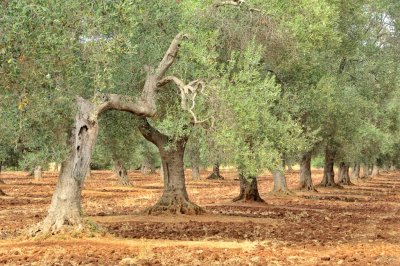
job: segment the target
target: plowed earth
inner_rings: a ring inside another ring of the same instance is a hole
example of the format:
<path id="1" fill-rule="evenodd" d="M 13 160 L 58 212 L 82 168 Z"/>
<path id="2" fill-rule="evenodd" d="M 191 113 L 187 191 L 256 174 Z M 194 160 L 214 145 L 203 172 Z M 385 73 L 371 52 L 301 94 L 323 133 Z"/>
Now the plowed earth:
<path id="1" fill-rule="evenodd" d="M 37 240 L 27 239 L 20 236 L 21 232 L 44 218 L 56 183 L 56 173 L 46 172 L 42 180 L 36 181 L 22 172 L 3 172 L 1 178 L 4 182 L 0 187 L 7 195 L 0 197 L 0 265 L 400 265 L 400 172 L 386 173 L 367 181 L 354 181 L 356 185 L 338 189 L 319 188 L 319 193 L 303 192 L 296 191 L 298 176 L 296 171 L 287 174 L 289 188 L 296 192 L 294 196 L 281 196 L 268 194 L 272 187 L 272 176 L 266 175 L 259 177 L 259 191 L 266 203 L 232 203 L 231 199 L 239 194 L 239 184 L 234 171 L 224 171 L 225 180 L 211 181 L 203 179 L 209 174 L 203 171 L 201 181 L 192 181 L 188 171 L 187 186 L 191 200 L 205 209 L 207 214 L 199 216 L 146 216 L 140 212 L 157 201 L 162 191 L 162 183 L 158 175 L 143 176 L 138 172 L 130 172 L 131 187 L 119 186 L 110 171 L 93 171 L 92 178 L 85 182 L 82 202 L 85 216 L 108 231 L 104 237 L 60 236 Z M 322 176 L 321 170 L 313 170 L 314 183 L 318 184 Z"/>

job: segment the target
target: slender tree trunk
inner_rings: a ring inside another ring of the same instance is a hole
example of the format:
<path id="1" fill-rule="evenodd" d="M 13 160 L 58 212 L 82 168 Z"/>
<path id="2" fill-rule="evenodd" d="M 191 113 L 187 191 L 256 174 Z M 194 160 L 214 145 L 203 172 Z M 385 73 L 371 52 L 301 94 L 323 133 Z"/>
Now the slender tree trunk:
<path id="1" fill-rule="evenodd" d="M 359 179 L 360 177 L 360 164 L 358 163 L 357 162 L 354 166 L 352 174 L 352 177 L 355 179 Z"/>
<path id="2" fill-rule="evenodd" d="M 0 188 L 0 196 L 5 196 L 6 195 Z M 2 162 L 0 162 L 0 176 L 2 172 L 1 173 L 2 167 Z M 0 184 L 4 184 L 4 182 L 1 178 L 0 180 Z"/>
<path id="3" fill-rule="evenodd" d="M 349 165 L 344 162 L 341 162 L 339 168 L 340 175 L 339 176 L 339 184 L 344 185 L 352 185 L 354 184 L 350 181 L 349 170 Z"/>
<path id="4" fill-rule="evenodd" d="M 312 159 L 311 153 L 305 153 L 302 157 L 300 165 L 300 177 L 299 188 L 300 190 L 313 191 L 317 192 L 317 191 L 314 186 L 313 183 L 311 175 L 311 157 Z"/>
<path id="5" fill-rule="evenodd" d="M 190 154 L 191 171 L 192 179 L 195 180 L 199 180 L 200 178 L 200 171 L 199 167 L 200 155 L 198 151 L 199 150 L 192 150 Z"/>
<path id="6" fill-rule="evenodd" d="M 38 180 L 38 179 L 42 179 L 43 177 L 42 167 L 40 166 L 36 166 L 34 170 L 34 178 Z"/>
<path id="7" fill-rule="evenodd" d="M 179 140 L 174 140 L 163 134 L 149 124 L 146 119 L 141 119 L 141 123 L 139 127 L 140 131 L 145 138 L 153 143 L 158 147 L 161 157 L 164 180 L 164 187 L 162 196 L 155 205 L 145 210 L 149 214 L 160 214 L 164 213 L 183 214 L 200 214 L 204 212 L 201 208 L 189 200 L 185 184 L 184 161 L 184 152 L 188 137 L 183 137 Z"/>
<path id="8" fill-rule="evenodd" d="M 375 163 L 372 168 L 371 178 L 372 177 L 380 176 L 379 175 L 379 168 Z"/>
<path id="9" fill-rule="evenodd" d="M 164 172 L 162 164 L 160 166 L 160 177 L 163 182 L 164 179 Z"/>
<path id="10" fill-rule="evenodd" d="M 199 167 L 196 163 L 195 165 L 192 161 L 191 168 L 192 172 L 191 170 L 192 179 L 195 180 L 200 180 L 200 172 Z"/>
<path id="11" fill-rule="evenodd" d="M 220 165 L 217 161 L 213 166 L 213 172 L 206 178 L 209 179 L 224 179 L 224 178 L 220 173 Z"/>
<path id="12" fill-rule="evenodd" d="M 325 158 L 324 173 L 323 178 L 319 186 L 324 187 L 340 187 L 340 185 L 336 184 L 334 178 L 335 175 L 334 170 L 334 163 L 336 152 L 336 151 L 327 147 L 325 151 Z"/>
<path id="13" fill-rule="evenodd" d="M 239 196 L 233 199 L 234 202 L 238 201 L 242 201 L 263 202 L 265 201 L 260 197 L 258 189 L 257 181 L 257 177 L 247 177 L 247 178 L 241 173 L 239 174 L 240 186 L 240 192 Z"/>
<path id="14" fill-rule="evenodd" d="M 276 193 L 279 194 L 292 194 L 290 190 L 288 189 L 285 175 L 283 171 L 279 170 L 273 170 L 272 173 L 274 182 L 274 186 L 272 191 L 270 191 L 274 194 Z"/>
<path id="15" fill-rule="evenodd" d="M 120 185 L 126 186 L 130 186 L 131 184 L 129 180 L 127 171 L 122 161 L 120 160 L 116 160 L 115 159 L 113 168 L 114 174 L 117 178 Z"/>
<path id="16" fill-rule="evenodd" d="M 98 131 L 97 121 L 89 120 L 92 112 L 92 105 L 86 100 L 79 98 L 77 102 L 80 112 L 76 115 L 74 127 L 71 133 L 70 142 L 71 150 L 67 159 L 62 164 L 60 173 L 56 187 L 48 213 L 44 220 L 31 230 L 32 235 L 39 233 L 58 232 L 63 228 L 67 229 L 69 227 L 74 230 L 79 230 L 83 228 L 81 213 L 81 192 L 85 176 L 89 168 L 92 153 L 95 143 Z"/>

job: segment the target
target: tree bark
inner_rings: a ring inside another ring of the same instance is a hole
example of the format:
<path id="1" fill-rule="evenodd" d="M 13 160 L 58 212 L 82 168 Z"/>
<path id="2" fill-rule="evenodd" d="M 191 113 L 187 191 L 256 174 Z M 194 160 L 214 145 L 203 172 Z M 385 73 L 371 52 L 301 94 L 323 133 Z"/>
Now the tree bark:
<path id="1" fill-rule="evenodd" d="M 338 183 L 342 185 L 352 185 L 354 184 L 350 181 L 349 170 L 349 165 L 344 162 L 341 162 L 339 168 L 339 181 Z"/>
<path id="2" fill-rule="evenodd" d="M 362 178 L 364 179 L 368 179 L 369 177 L 369 167 L 366 163 L 364 166 L 363 164 L 363 174 Z"/>
<path id="3" fill-rule="evenodd" d="M 192 150 L 190 154 L 191 172 L 192 180 L 200 180 L 200 171 L 199 167 L 200 155 L 198 149 L 194 150 Z"/>
<path id="4" fill-rule="evenodd" d="M 313 183 L 311 175 L 311 157 L 312 159 L 311 153 L 305 153 L 302 157 L 300 165 L 300 177 L 299 188 L 300 190 L 311 191 L 317 192 L 317 191 L 314 186 Z"/>
<path id="5" fill-rule="evenodd" d="M 238 201 L 253 202 L 264 202 L 264 200 L 260 197 L 258 189 L 257 181 L 257 177 L 246 177 L 241 173 L 239 174 L 240 186 L 240 192 L 239 196 L 233 199 L 234 202 Z"/>
<path id="6" fill-rule="evenodd" d="M 336 152 L 335 150 L 328 147 L 327 147 L 325 151 L 325 158 L 324 173 L 323 178 L 319 186 L 324 187 L 341 187 L 341 186 L 335 183 L 334 176 L 335 176 L 334 169 L 334 163 Z"/>
<path id="7" fill-rule="evenodd" d="M 44 220 L 31 230 L 32 235 L 39 233 L 59 232 L 64 228 L 69 228 L 79 230 L 83 228 L 81 214 L 81 192 L 84 180 L 89 168 L 92 154 L 98 132 L 97 122 L 90 119 L 93 109 L 93 105 L 89 102 L 79 97 L 77 104 L 79 108 L 78 113 L 75 118 L 74 126 L 72 130 L 69 142 L 71 149 L 68 158 L 63 162 L 58 180 L 48 213 Z"/>
<path id="8" fill-rule="evenodd" d="M 164 213 L 183 214 L 200 214 L 204 212 L 200 207 L 190 201 L 187 192 L 185 183 L 184 162 L 184 152 L 188 137 L 183 137 L 178 140 L 171 139 L 154 128 L 143 117 L 139 126 L 139 130 L 145 138 L 157 146 L 161 156 L 164 180 L 164 187 L 162 196 L 155 205 L 145 210 L 149 214 L 155 214 L 155 215 Z"/>
<path id="9" fill-rule="evenodd" d="M 358 163 L 357 162 L 354 166 L 352 174 L 352 177 L 355 179 L 359 179 L 360 177 L 360 164 Z"/>
<path id="10" fill-rule="evenodd" d="M 38 179 L 42 179 L 43 178 L 42 167 L 40 166 L 36 166 L 34 170 L 34 178 L 38 180 Z"/>
<path id="11" fill-rule="evenodd" d="M 224 179 L 224 178 L 220 173 L 220 165 L 217 161 L 213 166 L 213 172 L 206 178 L 209 179 Z"/>
<path id="12" fill-rule="evenodd" d="M 379 168 L 375 163 L 372 168 L 371 178 L 372 177 L 380 176 L 379 175 Z"/>
<path id="13" fill-rule="evenodd" d="M 274 186 L 272 191 L 270 191 L 274 194 L 284 194 L 289 195 L 287 194 L 292 194 L 290 190 L 288 189 L 285 175 L 283 171 L 279 170 L 273 170 L 272 173 L 274 182 Z"/>
<path id="14" fill-rule="evenodd" d="M 118 183 L 123 186 L 130 186 L 131 184 L 129 180 L 127 171 L 122 161 L 120 160 L 116 160 L 115 159 L 113 168 L 114 174 L 117 178 L 118 179 Z"/>
<path id="15" fill-rule="evenodd" d="M 145 156 L 144 156 L 141 168 L 141 173 L 144 175 L 150 174 L 154 174 L 155 172 L 155 167 L 152 159 L 150 154 L 145 154 Z"/>

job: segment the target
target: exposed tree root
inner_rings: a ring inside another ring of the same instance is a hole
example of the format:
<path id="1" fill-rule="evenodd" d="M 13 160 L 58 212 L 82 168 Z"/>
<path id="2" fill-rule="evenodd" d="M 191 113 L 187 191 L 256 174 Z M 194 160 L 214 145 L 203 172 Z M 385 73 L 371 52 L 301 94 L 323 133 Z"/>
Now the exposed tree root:
<path id="1" fill-rule="evenodd" d="M 284 189 L 281 189 L 277 190 L 273 190 L 269 192 L 269 195 L 276 196 L 294 196 L 297 195 L 293 192 L 289 190 L 286 189 L 282 190 Z"/>
<path id="2" fill-rule="evenodd" d="M 349 180 L 342 180 L 340 181 L 339 181 L 338 185 L 344 185 L 351 186 L 356 185 Z"/>
<path id="3" fill-rule="evenodd" d="M 215 174 L 217 173 L 211 173 L 207 178 L 207 179 L 216 180 L 224 180 L 224 177 L 221 175 Z"/>
<path id="4" fill-rule="evenodd" d="M 332 188 L 343 189 L 345 188 L 341 185 L 336 183 L 330 182 L 322 183 L 322 182 L 318 185 L 316 186 L 319 187 Z"/>
<path id="5" fill-rule="evenodd" d="M 258 194 L 257 192 L 257 195 L 244 195 L 244 193 L 242 193 L 237 197 L 236 197 L 231 201 L 236 202 L 240 201 L 243 202 L 265 202 Z"/>
<path id="6" fill-rule="evenodd" d="M 0 196 L 6 196 L 6 195 L 0 188 Z"/>
<path id="7" fill-rule="evenodd" d="M 80 215 L 78 214 L 65 215 L 61 215 L 49 214 L 45 219 L 29 229 L 29 235 L 33 237 L 42 235 L 46 236 L 47 235 L 51 235 L 63 233 L 82 232 L 84 229 L 84 223 Z"/>
<path id="8" fill-rule="evenodd" d="M 314 185 L 307 185 L 305 186 L 301 186 L 297 189 L 300 191 L 314 192 L 318 193 L 320 192 L 316 189 Z"/>
<path id="9" fill-rule="evenodd" d="M 185 199 L 169 198 L 165 199 L 163 196 L 155 205 L 150 207 L 145 210 L 145 213 L 151 215 L 172 214 L 176 214 L 197 215 L 205 213 L 205 211 L 199 206 Z"/>

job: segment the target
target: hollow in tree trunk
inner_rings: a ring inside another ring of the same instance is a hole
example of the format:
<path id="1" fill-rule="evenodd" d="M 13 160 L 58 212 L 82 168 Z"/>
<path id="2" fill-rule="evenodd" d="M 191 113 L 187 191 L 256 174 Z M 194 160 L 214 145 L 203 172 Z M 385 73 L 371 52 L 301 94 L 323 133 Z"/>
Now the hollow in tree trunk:
<path id="1" fill-rule="evenodd" d="M 314 186 L 313 183 L 311 175 L 311 153 L 305 153 L 302 157 L 300 164 L 300 181 L 299 188 L 300 190 L 311 191 L 317 192 L 317 191 Z"/>
<path id="2" fill-rule="evenodd" d="M 325 151 L 325 158 L 324 173 L 323 178 L 319 186 L 324 187 L 341 187 L 340 185 L 336 184 L 334 179 L 335 175 L 334 170 L 334 163 L 336 152 L 334 149 L 330 149 L 328 146 Z"/>
<path id="3" fill-rule="evenodd" d="M 209 179 L 224 179 L 224 178 L 220 173 L 220 165 L 218 162 L 213 165 L 213 172 L 206 178 Z"/>
<path id="4" fill-rule="evenodd" d="M 183 157 L 188 137 L 183 137 L 178 140 L 171 139 L 153 127 L 143 117 L 139 126 L 139 130 L 146 139 L 153 143 L 158 147 L 161 157 L 164 180 L 163 194 L 156 204 L 145 211 L 149 214 L 155 214 L 155 215 L 164 213 L 183 214 L 200 214 L 204 212 L 201 208 L 189 200 L 185 184 L 184 165 Z"/>
<path id="5" fill-rule="evenodd" d="M 341 162 L 339 168 L 339 184 L 344 185 L 352 185 L 354 184 L 350 181 L 349 170 L 349 165 L 347 163 L 343 162 Z"/>
<path id="6" fill-rule="evenodd" d="M 288 195 L 293 193 L 288 189 L 285 175 L 283 171 L 279 170 L 273 170 L 270 172 L 272 172 L 274 184 L 273 191 L 272 189 L 271 193 L 276 194 L 283 194 Z"/>
<path id="7" fill-rule="evenodd" d="M 239 174 L 240 188 L 240 192 L 239 196 L 233 199 L 234 202 L 239 201 L 264 202 L 264 200 L 260 197 L 258 189 L 257 181 L 257 177 L 246 177 L 241 173 Z"/>
<path id="8" fill-rule="evenodd" d="M 358 163 L 357 162 L 354 166 L 352 173 L 352 178 L 357 179 L 361 178 L 360 177 L 360 164 Z"/>
<path id="9" fill-rule="evenodd" d="M 79 230 L 83 228 L 81 214 L 81 193 L 83 182 L 89 168 L 93 148 L 97 137 L 98 129 L 96 121 L 89 120 L 92 110 L 92 105 L 86 100 L 79 98 L 77 102 L 78 103 L 79 111 L 75 118 L 74 126 L 69 139 L 71 150 L 67 159 L 63 162 L 58 180 L 48 213 L 44 220 L 30 230 L 33 236 L 38 233 L 53 233 L 61 231 L 65 229 Z"/>
<path id="10" fill-rule="evenodd" d="M 114 176 L 118 179 L 118 183 L 121 185 L 126 186 L 130 186 L 131 184 L 129 180 L 127 171 L 122 161 L 120 160 L 114 160 L 114 167 L 113 165 Z"/>
<path id="11" fill-rule="evenodd" d="M 38 179 L 42 179 L 43 178 L 42 167 L 40 166 L 36 166 L 34 170 L 34 178 L 38 180 Z"/>
<path id="12" fill-rule="evenodd" d="M 372 177 L 380 176 L 379 175 L 379 168 L 375 163 L 372 168 L 371 178 Z"/>

